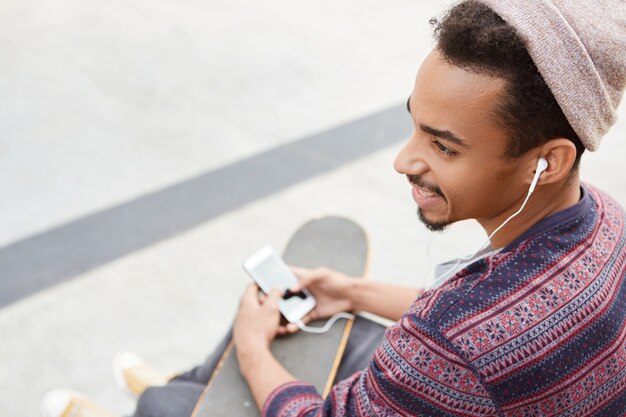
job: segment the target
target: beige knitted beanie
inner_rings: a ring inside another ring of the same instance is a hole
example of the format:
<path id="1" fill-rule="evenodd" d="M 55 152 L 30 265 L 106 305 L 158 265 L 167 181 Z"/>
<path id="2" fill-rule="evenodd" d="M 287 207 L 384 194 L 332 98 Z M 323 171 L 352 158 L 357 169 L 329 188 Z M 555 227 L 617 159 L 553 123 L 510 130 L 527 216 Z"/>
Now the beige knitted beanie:
<path id="1" fill-rule="evenodd" d="M 516 30 L 525 43 L 530 55 L 568 120 L 588 150 L 596 151 L 603 136 L 616 121 L 616 110 L 622 97 L 626 82 L 626 0 L 480 0 Z"/>

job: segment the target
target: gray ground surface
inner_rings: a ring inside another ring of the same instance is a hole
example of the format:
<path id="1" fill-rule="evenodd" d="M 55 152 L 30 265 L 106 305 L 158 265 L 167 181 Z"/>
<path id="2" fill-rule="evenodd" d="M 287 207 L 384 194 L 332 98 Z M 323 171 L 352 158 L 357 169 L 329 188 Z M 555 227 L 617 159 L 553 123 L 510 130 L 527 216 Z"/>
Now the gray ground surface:
<path id="1" fill-rule="evenodd" d="M 281 2 L 136 0 L 132 1 L 27 0 L 0 4 L 0 183 L 0 254 L 37 236 L 50 239 L 50 254 L 83 228 L 59 237 L 53 232 L 88 217 L 96 226 L 106 212 L 176 186 L 194 193 L 187 201 L 174 192 L 165 197 L 196 203 L 202 188 L 185 188 L 194 178 L 240 163 L 244 183 L 251 167 L 246 158 L 261 158 L 264 152 L 328 130 L 336 131 L 350 123 L 402 105 L 411 90 L 416 68 L 431 46 L 428 18 L 440 12 L 444 1 L 300 1 Z M 173 222 L 170 234 L 158 235 L 79 274 L 66 273 L 57 283 L 0 306 L 0 416 L 37 416 L 39 399 L 49 388 L 66 387 L 81 391 L 117 413 L 130 413 L 134 404 L 116 388 L 109 364 L 116 351 L 133 350 L 165 370 L 180 370 L 202 360 L 223 333 L 235 311 L 240 292 L 248 281 L 240 266 L 242 258 L 266 242 L 281 250 L 295 227 L 312 217 L 330 213 L 354 218 L 368 230 L 373 252 L 370 278 L 420 286 L 428 283 L 426 247 L 431 235 L 415 220 L 414 205 L 404 178 L 392 171 L 392 160 L 402 143 L 390 137 L 389 144 L 348 160 L 330 162 L 318 153 L 319 172 L 261 194 L 261 185 L 239 204 L 184 228 Z M 623 206 L 626 202 L 626 182 L 622 167 L 626 153 L 626 123 L 623 119 L 605 139 L 601 151 L 583 157 L 582 177 L 613 194 Z M 469 252 L 485 238 L 477 224 L 462 223 L 431 242 L 431 263 Z M 0 264 L 2 290 L 11 292 L 13 276 Z M 28 263 L 28 252 L 13 257 L 15 262 Z M 370 131 L 368 142 L 379 133 Z"/>

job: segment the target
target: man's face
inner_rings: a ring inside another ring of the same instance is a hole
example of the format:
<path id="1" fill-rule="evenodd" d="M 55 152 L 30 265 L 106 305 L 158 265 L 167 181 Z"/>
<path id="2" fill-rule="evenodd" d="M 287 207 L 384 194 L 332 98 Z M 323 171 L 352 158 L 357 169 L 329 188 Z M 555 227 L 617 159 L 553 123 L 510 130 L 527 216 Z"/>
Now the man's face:
<path id="1" fill-rule="evenodd" d="M 417 75 L 414 89 L 409 99 L 408 105 L 415 129 L 411 137 L 396 158 L 394 166 L 398 172 L 406 175 L 411 183 L 413 197 L 417 204 L 420 218 L 432 230 L 439 230 L 456 221 L 472 218 L 477 219 L 486 229 L 496 222 L 524 197 L 528 187 L 524 182 L 522 158 L 505 158 L 507 132 L 496 123 L 499 117 L 495 114 L 505 83 L 503 79 L 473 73 L 447 63 L 438 51 L 433 51 L 425 60 Z"/>

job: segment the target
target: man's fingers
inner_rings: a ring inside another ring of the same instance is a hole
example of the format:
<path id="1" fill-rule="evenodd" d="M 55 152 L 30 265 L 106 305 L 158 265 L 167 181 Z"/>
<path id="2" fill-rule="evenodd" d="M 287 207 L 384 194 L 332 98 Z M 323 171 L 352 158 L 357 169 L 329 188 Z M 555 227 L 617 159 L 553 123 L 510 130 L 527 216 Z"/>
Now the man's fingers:
<path id="1" fill-rule="evenodd" d="M 294 323 L 288 323 L 284 325 L 282 325 L 278 328 L 277 333 L 280 336 L 284 336 L 289 334 L 293 334 L 299 331 L 299 327 Z"/>
<path id="2" fill-rule="evenodd" d="M 242 303 L 246 302 L 250 302 L 253 300 L 257 300 L 259 289 L 259 288 L 255 283 L 251 283 L 253 284 L 248 285 L 244 291 L 244 293 L 242 297 Z"/>
<path id="3" fill-rule="evenodd" d="M 319 315 L 317 314 L 316 310 L 313 310 L 302 318 L 301 320 L 303 324 L 307 324 L 311 322 L 313 320 L 317 319 Z"/>
<path id="4" fill-rule="evenodd" d="M 289 267 L 292 272 L 299 278 L 304 278 L 302 277 L 310 274 L 310 270 L 309 269 L 290 265 Z"/>
<path id="5" fill-rule="evenodd" d="M 295 274 L 299 281 L 299 282 L 303 282 L 304 281 L 308 282 L 313 278 L 316 276 L 315 271 L 310 269 L 300 267 L 290 266 L 291 271 Z"/>
<path id="6" fill-rule="evenodd" d="M 290 268 L 298 278 L 299 282 L 288 289 L 293 293 L 298 293 L 303 289 L 309 286 L 311 282 L 315 277 L 312 270 L 307 269 L 298 267 L 290 266 Z"/>
<path id="7" fill-rule="evenodd" d="M 278 288 L 272 288 L 269 293 L 268 296 L 268 298 L 279 299 L 283 297 L 284 291 Z"/>
<path id="8" fill-rule="evenodd" d="M 298 326 L 294 323 L 288 323 L 285 327 L 287 333 L 291 334 L 295 333 L 299 330 Z"/>
<path id="9" fill-rule="evenodd" d="M 298 326 L 294 323 L 287 323 L 287 324 L 280 326 L 277 331 L 278 335 L 282 336 L 295 333 L 299 330 Z"/>
<path id="10" fill-rule="evenodd" d="M 268 304 L 277 307 L 278 305 L 279 300 L 282 299 L 283 295 L 284 295 L 284 291 L 277 288 L 273 288 L 267 295 L 265 299 L 263 305 Z"/>

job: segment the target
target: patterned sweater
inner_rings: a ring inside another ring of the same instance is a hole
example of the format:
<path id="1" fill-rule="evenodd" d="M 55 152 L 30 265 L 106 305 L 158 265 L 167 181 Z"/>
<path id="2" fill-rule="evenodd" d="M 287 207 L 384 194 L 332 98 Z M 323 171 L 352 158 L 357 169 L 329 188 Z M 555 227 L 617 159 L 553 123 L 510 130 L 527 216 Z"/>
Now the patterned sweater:
<path id="1" fill-rule="evenodd" d="M 397 323 L 388 329 L 368 368 L 336 384 L 324 401 L 311 385 L 299 382 L 284 384 L 271 394 L 262 410 L 264 416 L 515 416 L 626 416 L 626 236 L 624 232 L 625 212 L 613 199 L 585 184 L 581 200 L 576 205 L 542 220 L 497 254 L 472 263 L 438 288 L 423 293 Z"/>

